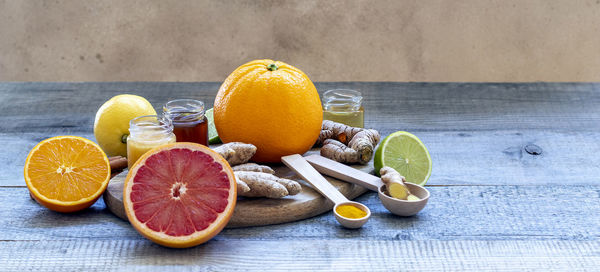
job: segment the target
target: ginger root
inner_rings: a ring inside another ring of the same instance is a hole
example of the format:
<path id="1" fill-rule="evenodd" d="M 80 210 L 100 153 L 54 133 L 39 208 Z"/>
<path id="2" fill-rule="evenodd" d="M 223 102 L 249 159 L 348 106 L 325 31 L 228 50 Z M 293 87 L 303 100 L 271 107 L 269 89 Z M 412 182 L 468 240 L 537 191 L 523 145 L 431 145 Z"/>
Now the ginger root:
<path id="1" fill-rule="evenodd" d="M 369 162 L 373 155 L 374 149 L 380 139 L 380 135 L 378 131 L 371 129 L 356 128 L 328 120 L 323 120 L 322 129 L 315 145 L 324 145 L 321 149 L 321 155 L 330 159 L 344 163 L 356 163 L 365 164 Z"/>
<path id="2" fill-rule="evenodd" d="M 332 139 L 334 135 L 334 132 L 331 130 L 321 130 L 318 138 L 314 146 L 319 146 L 323 145 L 325 140 L 330 139 Z"/>
<path id="3" fill-rule="evenodd" d="M 302 191 L 301 185 L 297 182 L 292 180 L 280 178 L 274 175 L 275 171 L 268 166 L 248 162 L 255 153 L 257 149 L 254 145 L 238 142 L 231 142 L 220 146 L 213 149 L 228 161 L 231 166 L 236 178 L 237 192 L 239 196 L 253 197 L 281 198 L 290 195 L 295 195 Z"/>
<path id="4" fill-rule="evenodd" d="M 408 200 L 412 201 L 419 200 L 419 198 L 411 193 L 409 189 L 404 182 L 406 181 L 405 177 L 401 175 L 394 169 L 387 166 L 380 169 L 381 179 L 384 184 L 386 184 L 387 194 L 392 197 L 403 200 Z"/>
<path id="5" fill-rule="evenodd" d="M 358 155 L 360 156 L 358 160 L 360 164 L 365 164 L 369 162 L 373 155 L 374 149 L 380 139 L 380 135 L 376 130 L 370 129 L 366 129 L 361 131 L 354 135 L 348 144 L 349 147 L 357 151 Z"/>
<path id="6" fill-rule="evenodd" d="M 237 180 L 246 184 L 251 190 L 244 192 L 238 192 L 239 196 L 254 197 L 281 198 L 288 195 L 294 195 L 300 193 L 302 189 L 299 183 L 295 181 L 278 177 L 272 174 L 260 172 L 242 171 L 234 171 Z"/>
<path id="7" fill-rule="evenodd" d="M 255 145 L 238 142 L 230 142 L 232 143 L 227 143 L 212 149 L 221 155 L 231 165 L 237 165 L 245 163 L 249 161 L 256 152 L 257 149 Z"/>
<path id="8" fill-rule="evenodd" d="M 241 171 L 260 172 L 264 173 L 273 174 L 275 173 L 275 171 L 269 167 L 264 165 L 260 165 L 253 163 L 244 163 L 246 164 L 237 165 L 232 167 L 232 168 L 234 172 Z"/>
<path id="9" fill-rule="evenodd" d="M 332 138 L 337 140 L 347 145 L 351 139 L 358 133 L 365 129 L 361 128 L 353 127 L 343 124 L 328 120 L 324 120 L 322 124 L 321 134 L 317 142 L 324 142 L 325 139 Z M 326 137 L 326 138 L 321 139 L 321 136 Z M 331 133 L 325 132 L 327 131 L 331 131 Z"/>

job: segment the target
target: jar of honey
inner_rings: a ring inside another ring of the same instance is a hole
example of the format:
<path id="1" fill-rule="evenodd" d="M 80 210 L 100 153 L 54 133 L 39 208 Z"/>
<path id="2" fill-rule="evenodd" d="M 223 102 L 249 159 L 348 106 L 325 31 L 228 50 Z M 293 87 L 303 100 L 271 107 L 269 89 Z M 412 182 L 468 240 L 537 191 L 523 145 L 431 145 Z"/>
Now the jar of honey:
<path id="1" fill-rule="evenodd" d="M 172 122 L 174 130 L 173 130 L 178 142 L 193 142 L 208 146 L 208 122 L 205 113 L 204 103 L 201 101 L 190 99 L 180 99 L 167 102 L 163 107 L 163 115 Z"/>
<path id="2" fill-rule="evenodd" d="M 345 124 L 350 126 L 364 128 L 364 109 L 362 106 L 362 96 L 360 92 L 348 89 L 335 89 L 326 91 L 323 95 L 323 119 Z"/>
<path id="3" fill-rule="evenodd" d="M 127 139 L 127 152 L 128 166 L 130 169 L 141 156 L 152 148 L 162 145 L 176 142 L 176 138 L 173 132 L 173 127 L 170 120 L 161 116 L 152 115 L 138 117 L 131 120 L 129 130 L 130 133 Z"/>

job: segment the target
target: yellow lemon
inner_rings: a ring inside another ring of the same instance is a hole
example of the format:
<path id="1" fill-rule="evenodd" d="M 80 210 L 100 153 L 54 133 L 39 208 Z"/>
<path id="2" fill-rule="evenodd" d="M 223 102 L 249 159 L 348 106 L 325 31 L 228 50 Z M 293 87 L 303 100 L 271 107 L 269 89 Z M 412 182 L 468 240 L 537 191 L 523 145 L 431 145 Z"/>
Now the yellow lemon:
<path id="1" fill-rule="evenodd" d="M 124 94 L 115 96 L 103 104 L 96 113 L 94 125 L 94 134 L 97 141 L 100 146 L 108 156 L 127 156 L 126 140 L 129 133 L 129 121 L 134 118 L 145 115 L 156 115 L 156 112 L 150 103 L 144 98 L 140 96 L 127 94 Z"/>

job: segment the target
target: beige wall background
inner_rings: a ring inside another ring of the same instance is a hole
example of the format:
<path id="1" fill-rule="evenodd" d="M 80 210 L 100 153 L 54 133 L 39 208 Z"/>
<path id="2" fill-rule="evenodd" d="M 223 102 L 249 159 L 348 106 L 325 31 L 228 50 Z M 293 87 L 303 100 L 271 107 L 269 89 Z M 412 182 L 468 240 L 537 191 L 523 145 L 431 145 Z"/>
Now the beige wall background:
<path id="1" fill-rule="evenodd" d="M 100 1 L 50 1 L 0 0 L 0 81 L 221 81 L 238 66 L 253 59 L 270 58 L 281 60 L 302 69 L 315 81 L 600 81 L 600 1 L 554 0 L 491 1 L 485 0 L 357 1 L 132 1 L 128 0 Z"/>

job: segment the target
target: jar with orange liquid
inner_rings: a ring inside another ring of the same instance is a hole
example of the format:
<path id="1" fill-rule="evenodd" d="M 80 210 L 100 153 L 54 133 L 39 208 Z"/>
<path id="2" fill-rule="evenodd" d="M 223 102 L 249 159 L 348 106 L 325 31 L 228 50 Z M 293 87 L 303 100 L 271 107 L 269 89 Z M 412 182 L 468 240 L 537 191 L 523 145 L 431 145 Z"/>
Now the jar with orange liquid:
<path id="1" fill-rule="evenodd" d="M 163 115 L 172 122 L 177 141 L 178 142 L 193 142 L 208 146 L 208 122 L 205 113 L 204 103 L 201 101 L 190 99 L 178 99 L 167 102 L 163 107 Z"/>

